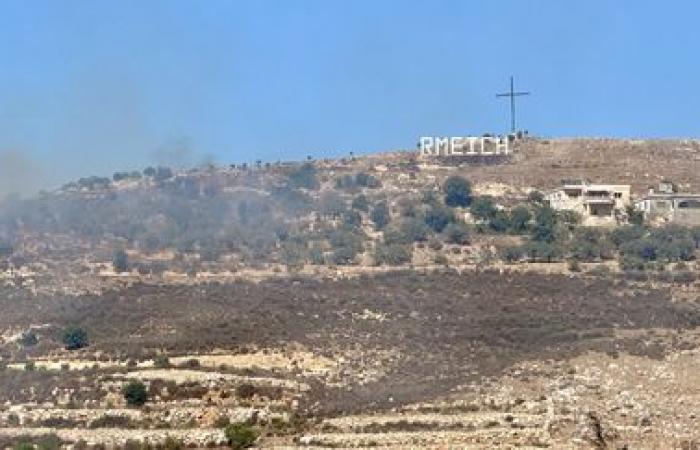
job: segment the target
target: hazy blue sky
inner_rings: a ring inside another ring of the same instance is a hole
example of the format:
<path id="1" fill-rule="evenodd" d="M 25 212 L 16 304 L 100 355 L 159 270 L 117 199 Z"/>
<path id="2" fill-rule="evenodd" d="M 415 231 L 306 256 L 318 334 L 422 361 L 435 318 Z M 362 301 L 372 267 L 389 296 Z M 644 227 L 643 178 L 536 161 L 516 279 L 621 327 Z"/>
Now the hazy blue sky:
<path id="1" fill-rule="evenodd" d="M 202 1 L 0 0 L 0 176 L 6 185 L 46 185 L 79 175 L 106 174 L 159 162 L 194 164 L 206 160 L 221 162 L 288 159 L 414 147 L 419 135 L 471 135 L 508 130 L 508 105 L 493 95 L 506 89 L 509 75 L 515 75 L 517 87 L 534 92 L 520 104 L 521 125 L 536 134 L 552 136 L 698 136 L 700 127 L 700 1 L 385 1 Z"/>

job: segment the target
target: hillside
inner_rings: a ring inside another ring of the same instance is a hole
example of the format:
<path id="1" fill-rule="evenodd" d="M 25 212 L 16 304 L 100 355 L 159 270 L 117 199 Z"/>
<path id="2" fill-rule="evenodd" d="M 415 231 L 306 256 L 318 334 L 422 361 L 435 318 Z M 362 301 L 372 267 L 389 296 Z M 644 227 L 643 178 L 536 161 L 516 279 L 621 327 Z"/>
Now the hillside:
<path id="1" fill-rule="evenodd" d="M 0 446 L 39 441 L 46 448 L 142 448 L 223 447 L 230 441 L 223 429 L 232 423 L 241 440 L 250 431 L 257 447 L 458 447 L 695 448 L 698 444 L 697 356 L 700 321 L 698 267 L 700 228 L 631 221 L 604 228 L 583 226 L 575 214 L 553 210 L 542 196 L 568 178 L 631 185 L 633 199 L 665 179 L 686 191 L 700 191 L 700 143 L 693 141 L 639 141 L 579 139 L 521 140 L 512 159 L 496 165 L 442 165 L 409 151 L 304 162 L 205 167 L 179 171 L 161 168 L 82 179 L 35 198 L 5 200 L 0 214 Z M 143 405 L 124 393 L 134 383 L 143 389 Z"/>

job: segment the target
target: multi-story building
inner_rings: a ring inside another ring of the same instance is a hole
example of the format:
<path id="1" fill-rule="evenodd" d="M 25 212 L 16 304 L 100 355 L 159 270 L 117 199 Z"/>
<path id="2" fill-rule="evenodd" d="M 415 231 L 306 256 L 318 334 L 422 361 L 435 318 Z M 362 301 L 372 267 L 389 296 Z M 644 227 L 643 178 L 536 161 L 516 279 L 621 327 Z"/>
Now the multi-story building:
<path id="1" fill-rule="evenodd" d="M 602 184 L 594 184 L 584 180 L 567 180 L 563 182 L 562 187 L 544 196 L 552 208 L 558 210 L 570 210 L 580 214 L 584 225 L 595 226 L 605 226 L 614 225 L 626 220 L 626 207 L 631 204 L 630 185 Z"/>

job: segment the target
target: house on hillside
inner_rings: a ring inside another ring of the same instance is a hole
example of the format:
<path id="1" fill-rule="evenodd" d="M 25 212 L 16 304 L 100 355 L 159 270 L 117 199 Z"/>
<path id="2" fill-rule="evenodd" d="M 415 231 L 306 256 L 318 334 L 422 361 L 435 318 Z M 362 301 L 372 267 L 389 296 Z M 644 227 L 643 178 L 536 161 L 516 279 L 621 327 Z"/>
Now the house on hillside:
<path id="1" fill-rule="evenodd" d="M 636 209 L 642 211 L 647 219 L 654 221 L 660 220 L 675 223 L 680 225 L 695 226 L 700 225 L 700 194 L 696 193 L 678 193 L 672 183 L 666 182 L 659 184 L 658 190 L 650 189 L 647 195 L 635 203 Z"/>
<path id="2" fill-rule="evenodd" d="M 545 198 L 554 210 L 571 210 L 581 215 L 583 225 L 594 226 L 608 226 L 617 224 L 626 220 L 626 208 L 631 204 L 630 185 L 604 184 L 594 184 L 584 180 L 565 180 L 560 188 L 545 195 Z"/>

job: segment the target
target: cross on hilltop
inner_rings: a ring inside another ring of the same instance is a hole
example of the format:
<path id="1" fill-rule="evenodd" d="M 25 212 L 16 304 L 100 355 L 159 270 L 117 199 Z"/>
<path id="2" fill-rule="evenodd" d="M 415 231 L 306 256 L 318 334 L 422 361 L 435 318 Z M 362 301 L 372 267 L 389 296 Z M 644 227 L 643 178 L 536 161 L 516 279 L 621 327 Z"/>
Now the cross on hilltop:
<path id="1" fill-rule="evenodd" d="M 530 92 L 515 92 L 514 87 L 514 80 L 512 75 L 510 78 L 510 92 L 504 93 L 496 94 L 496 97 L 510 97 L 511 109 L 511 131 L 514 135 L 516 131 L 516 118 L 515 97 L 519 96 L 523 96 L 530 95 Z"/>

